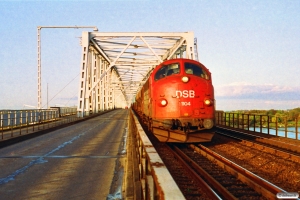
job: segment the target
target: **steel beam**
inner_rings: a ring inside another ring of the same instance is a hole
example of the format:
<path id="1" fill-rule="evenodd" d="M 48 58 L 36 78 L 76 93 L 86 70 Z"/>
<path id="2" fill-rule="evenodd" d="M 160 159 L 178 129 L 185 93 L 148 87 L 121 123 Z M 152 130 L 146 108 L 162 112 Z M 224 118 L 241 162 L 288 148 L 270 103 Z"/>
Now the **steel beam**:
<path id="1" fill-rule="evenodd" d="M 92 32 L 83 32 L 82 41 L 81 77 L 79 90 L 78 109 L 79 116 L 87 115 L 91 112 L 97 112 L 103 110 L 111 109 L 117 106 L 129 106 L 140 88 L 149 76 L 154 68 L 163 61 L 172 58 L 183 57 L 191 59 L 195 59 L 194 35 L 193 32 L 140 32 L 114 33 Z"/>
<path id="2" fill-rule="evenodd" d="M 41 29 L 44 28 L 64 28 L 82 29 L 83 28 L 93 28 L 94 31 L 98 31 L 98 28 L 95 26 L 38 26 L 37 29 L 37 55 L 38 75 L 38 104 L 37 108 L 40 109 L 42 109 L 42 97 L 41 92 L 42 94 L 41 81 L 42 77 L 41 72 L 41 66 L 42 68 L 41 61 Z"/>

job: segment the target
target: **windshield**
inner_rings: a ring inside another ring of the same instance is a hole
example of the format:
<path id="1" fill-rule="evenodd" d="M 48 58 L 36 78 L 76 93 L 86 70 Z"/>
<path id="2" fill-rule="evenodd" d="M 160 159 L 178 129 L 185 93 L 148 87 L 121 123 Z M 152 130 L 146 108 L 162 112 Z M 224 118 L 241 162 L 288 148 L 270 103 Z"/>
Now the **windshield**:
<path id="1" fill-rule="evenodd" d="M 191 63 L 185 63 L 184 69 L 185 67 L 185 72 L 186 74 L 190 74 L 198 76 L 204 78 L 208 80 L 209 78 L 209 77 L 204 69 L 199 65 L 198 65 Z"/>
<path id="2" fill-rule="evenodd" d="M 163 78 L 167 76 L 169 76 L 175 74 L 179 74 L 180 72 L 180 68 L 178 63 L 173 63 L 171 64 L 162 66 L 156 73 L 154 77 L 155 80 L 158 80 Z"/>

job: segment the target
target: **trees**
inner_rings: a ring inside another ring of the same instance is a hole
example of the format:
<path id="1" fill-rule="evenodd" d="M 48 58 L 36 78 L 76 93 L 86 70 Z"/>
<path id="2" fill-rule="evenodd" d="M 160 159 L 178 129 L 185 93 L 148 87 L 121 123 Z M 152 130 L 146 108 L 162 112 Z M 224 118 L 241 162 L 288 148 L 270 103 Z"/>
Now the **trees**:
<path id="1" fill-rule="evenodd" d="M 234 111 L 231 113 L 239 114 L 248 114 L 249 120 L 250 120 L 250 124 L 253 123 L 257 122 L 258 119 L 255 119 L 255 122 L 253 115 L 259 115 L 270 116 L 271 122 L 275 123 L 277 117 L 277 122 L 280 123 L 290 122 L 292 125 L 296 120 L 296 119 L 300 118 L 300 107 L 296 108 L 287 110 L 277 110 L 273 109 L 267 110 L 240 110 Z M 262 123 L 265 123 L 266 119 L 265 120 L 263 116 Z M 242 119 L 237 119 L 237 117 L 233 117 L 237 120 L 241 120 Z M 296 121 L 299 121 L 300 123 L 300 119 Z M 241 115 L 240 116 L 239 118 L 241 118 Z"/>

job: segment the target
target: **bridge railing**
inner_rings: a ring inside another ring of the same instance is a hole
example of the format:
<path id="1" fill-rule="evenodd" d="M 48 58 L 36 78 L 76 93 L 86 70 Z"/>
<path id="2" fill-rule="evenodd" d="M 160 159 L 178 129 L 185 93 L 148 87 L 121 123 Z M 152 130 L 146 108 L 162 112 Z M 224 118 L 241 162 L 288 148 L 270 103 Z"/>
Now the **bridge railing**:
<path id="1" fill-rule="evenodd" d="M 257 132 L 266 134 L 271 135 L 279 136 L 299 140 L 300 138 L 300 127 L 299 125 L 300 121 L 300 117 L 298 117 L 294 120 L 288 120 L 288 116 L 264 115 L 258 114 L 238 113 L 232 112 L 216 111 L 216 122 L 217 126 L 222 126 L 229 127 L 237 129 L 241 129 L 249 131 Z"/>
<path id="2" fill-rule="evenodd" d="M 0 111 L 0 126 L 2 129 L 11 128 L 22 126 L 26 126 L 32 124 L 39 123 L 51 120 L 55 120 L 55 119 L 59 118 L 59 114 L 58 110 L 55 109 L 51 110 L 53 109 L 49 110 L 6 110 Z"/>
<path id="3" fill-rule="evenodd" d="M 137 170 L 133 170 L 133 186 L 135 193 L 134 199 L 185 199 L 183 195 L 172 177 L 163 162 L 145 133 L 136 116 L 131 110 L 130 116 L 129 127 L 129 131 L 132 138 L 132 142 L 135 149 L 132 154 L 133 160 L 132 162 Z"/>
<path id="4" fill-rule="evenodd" d="M 43 130 L 56 127 L 70 123 L 82 121 L 99 115 L 112 110 L 99 111 L 98 113 L 91 113 L 87 116 L 83 117 L 77 117 L 77 108 L 73 107 L 53 107 L 50 109 L 44 109 L 22 110 L 0 110 L 0 141 L 11 139 L 22 135 L 26 135 Z"/>
<path id="5" fill-rule="evenodd" d="M 43 109 L 21 110 L 0 110 L 0 127 L 4 129 L 8 127 L 10 128 L 13 127 L 26 126 L 32 124 L 46 122 L 51 120 L 55 120 L 61 117 L 72 115 L 75 115 L 77 111 L 77 108 L 71 107 L 53 107 L 49 109 Z"/>
<path id="6" fill-rule="evenodd" d="M 34 127 L 38 125 L 38 130 L 42 124 L 44 130 L 46 124 L 54 122 L 53 126 L 55 126 L 62 123 L 56 123 L 57 121 L 70 121 L 70 120 L 74 121 L 74 115 L 76 118 L 76 108 L 53 108 L 51 109 L 42 109 L 20 110 L 0 110 L 0 128 L 1 138 L 4 139 L 4 132 L 9 130 L 11 133 L 11 137 L 15 137 L 15 130 L 20 130 L 20 136 L 23 128 L 27 127 L 26 133 L 29 133 L 28 127 L 32 126 L 34 132 Z M 69 118 L 66 120 L 62 119 Z"/>

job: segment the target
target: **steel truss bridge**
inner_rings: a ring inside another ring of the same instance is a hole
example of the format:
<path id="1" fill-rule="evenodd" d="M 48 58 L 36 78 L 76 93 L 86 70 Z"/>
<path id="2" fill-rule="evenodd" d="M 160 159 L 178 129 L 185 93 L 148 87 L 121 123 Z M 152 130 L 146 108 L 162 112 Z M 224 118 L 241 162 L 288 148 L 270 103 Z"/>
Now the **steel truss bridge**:
<path id="1" fill-rule="evenodd" d="M 80 70 L 80 79 L 77 111 L 79 116 L 84 116 L 104 110 L 129 106 L 134 100 L 137 93 L 149 76 L 154 68 L 163 61 L 174 58 L 187 58 L 197 60 L 197 43 L 193 32 L 115 32 L 100 32 L 95 31 L 91 32 L 82 32 L 81 44 L 82 48 L 82 52 Z"/>

